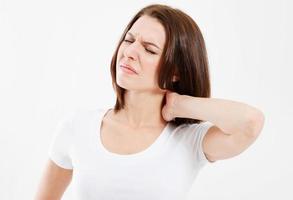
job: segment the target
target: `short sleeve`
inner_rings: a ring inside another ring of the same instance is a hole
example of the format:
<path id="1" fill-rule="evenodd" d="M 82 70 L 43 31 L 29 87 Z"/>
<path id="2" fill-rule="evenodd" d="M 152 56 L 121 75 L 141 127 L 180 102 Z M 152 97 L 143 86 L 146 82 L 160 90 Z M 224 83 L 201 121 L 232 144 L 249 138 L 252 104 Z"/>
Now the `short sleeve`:
<path id="1" fill-rule="evenodd" d="M 70 114 L 65 117 L 61 120 L 59 122 L 55 129 L 52 140 L 50 145 L 48 154 L 50 159 L 56 164 L 61 167 L 67 169 L 73 169 L 72 161 L 71 156 L 71 150 L 73 139 L 73 128 L 72 126 L 73 114 Z"/>
<path id="2" fill-rule="evenodd" d="M 208 122 L 204 122 L 197 124 L 192 124 L 188 126 L 189 130 L 187 131 L 191 134 L 192 148 L 193 154 L 195 157 L 198 164 L 201 165 L 208 163 L 214 163 L 210 161 L 206 158 L 206 157 L 203 150 L 203 139 L 208 130 L 213 124 L 207 121 Z"/>

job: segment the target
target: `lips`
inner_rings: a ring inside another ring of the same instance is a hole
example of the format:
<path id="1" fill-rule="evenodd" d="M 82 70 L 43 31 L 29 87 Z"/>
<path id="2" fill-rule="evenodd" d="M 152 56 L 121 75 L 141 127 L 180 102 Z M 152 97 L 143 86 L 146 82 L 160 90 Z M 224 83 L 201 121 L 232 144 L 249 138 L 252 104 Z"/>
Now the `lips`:
<path id="1" fill-rule="evenodd" d="M 122 64 L 119 66 L 124 67 L 132 71 L 137 74 L 138 74 L 136 70 L 130 66 L 126 64 Z"/>

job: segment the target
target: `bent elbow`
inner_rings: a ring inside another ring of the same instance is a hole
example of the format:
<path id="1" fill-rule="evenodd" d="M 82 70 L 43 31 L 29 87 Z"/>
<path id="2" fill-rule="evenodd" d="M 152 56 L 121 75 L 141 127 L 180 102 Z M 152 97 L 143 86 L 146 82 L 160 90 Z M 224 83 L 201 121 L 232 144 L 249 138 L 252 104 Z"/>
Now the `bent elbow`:
<path id="1" fill-rule="evenodd" d="M 250 115 L 249 116 L 247 122 L 247 127 L 246 131 L 247 135 L 248 135 L 255 138 L 258 137 L 262 130 L 264 125 L 265 119 L 265 117 L 262 111 L 258 110 L 256 110 Z"/>

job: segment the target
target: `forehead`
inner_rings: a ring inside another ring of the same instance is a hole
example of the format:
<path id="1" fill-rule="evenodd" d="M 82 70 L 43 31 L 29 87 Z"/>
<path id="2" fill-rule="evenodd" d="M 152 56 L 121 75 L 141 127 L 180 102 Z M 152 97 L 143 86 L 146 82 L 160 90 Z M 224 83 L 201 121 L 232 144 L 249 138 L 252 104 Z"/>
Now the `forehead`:
<path id="1" fill-rule="evenodd" d="M 130 32 L 137 37 L 137 36 L 142 37 L 143 40 L 150 42 L 155 42 L 162 47 L 164 46 L 165 40 L 165 31 L 163 25 L 155 18 L 145 15 L 143 15 L 134 23 L 129 31 Z"/>

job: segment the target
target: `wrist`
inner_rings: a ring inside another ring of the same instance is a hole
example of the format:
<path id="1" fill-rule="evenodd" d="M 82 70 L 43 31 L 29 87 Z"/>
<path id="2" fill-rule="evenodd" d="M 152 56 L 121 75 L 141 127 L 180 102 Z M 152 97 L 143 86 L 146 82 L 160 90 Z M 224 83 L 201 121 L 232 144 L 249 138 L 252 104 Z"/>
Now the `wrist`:
<path id="1" fill-rule="evenodd" d="M 182 108 L 183 103 L 186 98 L 186 95 L 184 95 L 176 94 L 175 98 L 174 99 L 172 109 L 173 107 L 173 113 L 172 111 L 174 118 L 177 117 L 183 117 L 181 113 L 182 113 L 183 106 Z"/>

